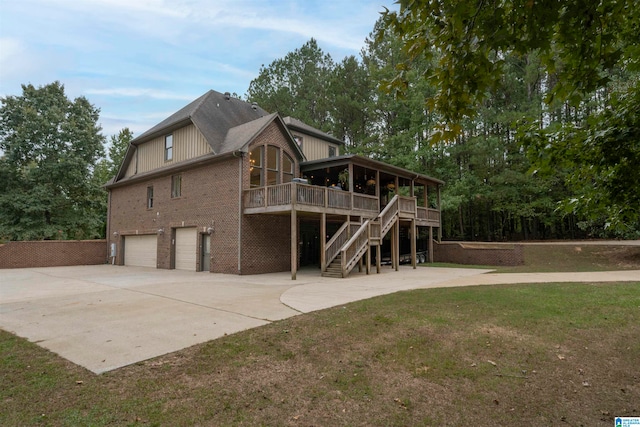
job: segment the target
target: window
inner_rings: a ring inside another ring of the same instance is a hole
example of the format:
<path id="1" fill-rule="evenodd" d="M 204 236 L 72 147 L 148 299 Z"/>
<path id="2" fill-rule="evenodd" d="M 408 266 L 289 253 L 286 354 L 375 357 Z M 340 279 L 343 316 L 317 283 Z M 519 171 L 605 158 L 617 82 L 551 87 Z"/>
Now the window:
<path id="1" fill-rule="evenodd" d="M 173 156 L 173 136 L 174 135 L 170 134 L 165 136 L 165 142 L 164 157 L 165 161 L 169 161 L 172 160 Z"/>
<path id="2" fill-rule="evenodd" d="M 328 153 L 328 157 L 335 157 L 336 155 L 336 147 L 334 146 L 329 146 Z"/>
<path id="3" fill-rule="evenodd" d="M 283 183 L 285 183 L 292 182 L 294 174 L 294 163 L 291 157 L 286 153 L 284 153 L 283 156 Z"/>
<path id="4" fill-rule="evenodd" d="M 175 175 L 171 177 L 171 198 L 176 198 L 181 197 L 181 175 Z"/>
<path id="5" fill-rule="evenodd" d="M 148 188 L 147 186 L 147 208 L 149 209 L 153 208 L 153 186 L 149 186 Z"/>
<path id="6" fill-rule="evenodd" d="M 259 187 L 263 186 L 262 169 L 263 154 L 264 146 L 259 146 L 250 151 L 250 187 Z"/>
<path id="7" fill-rule="evenodd" d="M 303 138 L 302 136 L 294 135 L 294 139 L 301 151 L 303 148 Z"/>
<path id="8" fill-rule="evenodd" d="M 274 146 L 267 146 L 267 185 L 275 185 L 279 183 L 279 149 Z"/>

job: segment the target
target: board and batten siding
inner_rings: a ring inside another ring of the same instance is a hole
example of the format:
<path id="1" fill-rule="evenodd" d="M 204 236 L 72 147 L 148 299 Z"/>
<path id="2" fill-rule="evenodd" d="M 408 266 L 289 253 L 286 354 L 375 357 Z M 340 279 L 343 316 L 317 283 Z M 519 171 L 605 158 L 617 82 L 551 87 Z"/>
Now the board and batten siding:
<path id="1" fill-rule="evenodd" d="M 307 161 L 309 161 L 328 158 L 329 154 L 329 146 L 334 147 L 336 156 L 340 155 L 340 146 L 337 144 L 331 143 L 325 140 L 309 135 L 294 131 L 291 135 L 302 137 L 302 149 Z"/>
<path id="2" fill-rule="evenodd" d="M 193 124 L 172 131 L 173 137 L 173 156 L 172 160 L 164 161 L 165 135 L 160 136 L 149 141 L 139 145 L 133 158 L 128 166 L 125 177 L 129 177 L 138 173 L 142 173 L 190 159 L 195 158 L 210 153 L 211 149 L 204 137 Z"/>

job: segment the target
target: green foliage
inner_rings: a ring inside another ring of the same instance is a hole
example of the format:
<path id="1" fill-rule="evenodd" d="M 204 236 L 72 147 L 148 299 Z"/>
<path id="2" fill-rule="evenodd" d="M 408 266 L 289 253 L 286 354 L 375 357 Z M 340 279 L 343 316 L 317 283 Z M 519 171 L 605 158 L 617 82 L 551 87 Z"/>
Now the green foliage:
<path id="1" fill-rule="evenodd" d="M 256 102 L 264 109 L 271 112 L 278 112 L 282 116 L 291 116 L 320 129 L 328 131 L 329 125 L 328 121 L 330 105 L 325 95 L 333 66 L 333 60 L 320 49 L 315 39 L 311 39 L 300 48 L 287 54 L 284 58 L 273 61 L 268 67 L 262 66 L 256 79 L 252 80 L 247 92 L 248 101 Z"/>
<path id="2" fill-rule="evenodd" d="M 103 197 L 102 191 L 92 178 L 93 169 L 97 161 L 103 154 L 104 137 L 100 133 L 101 129 L 98 124 L 99 110 L 94 108 L 83 96 L 72 101 L 65 96 L 63 84 L 57 82 L 38 88 L 31 85 L 22 85 L 23 95 L 2 97 L 0 111 L 0 148 L 5 154 L 0 160 L 0 238 L 15 240 L 59 239 L 72 238 L 92 238 L 100 235 L 101 224 L 105 215 L 101 201 Z"/>
<path id="3" fill-rule="evenodd" d="M 640 79 L 636 78 L 634 83 L 625 93 L 612 96 L 610 107 L 592 115 L 582 124 L 542 129 L 530 128 L 524 135 L 530 142 L 532 155 L 537 156 L 537 164 L 542 175 L 552 175 L 558 166 L 573 171 L 566 179 L 574 195 L 558 204 L 560 210 L 584 217 L 585 221 L 581 223 L 582 227 L 597 235 L 615 235 L 619 237 L 636 238 L 640 236 L 640 175 L 637 170 L 640 163 Z"/>
<path id="4" fill-rule="evenodd" d="M 484 100 L 489 92 L 500 85 L 507 55 L 523 56 L 538 51 L 544 70 L 558 76 L 558 82 L 547 95 L 548 100 L 555 98 L 568 99 L 575 105 L 594 90 L 606 84 L 610 79 L 608 72 L 618 64 L 639 67 L 640 13 L 633 0 L 607 0 L 596 2 L 582 0 L 554 1 L 550 0 L 534 1 L 463 0 L 451 1 L 440 0 L 422 1 L 399 0 L 400 9 L 396 12 L 387 11 L 384 15 L 386 25 L 402 37 L 404 50 L 410 59 L 424 56 L 431 64 L 423 76 L 438 91 L 426 101 L 430 107 L 444 116 L 437 137 L 450 138 L 456 134 L 463 119 L 474 115 L 478 104 Z M 411 68 L 410 60 L 397 65 L 397 74 L 387 83 L 390 89 L 405 90 L 407 86 L 406 72 Z"/>

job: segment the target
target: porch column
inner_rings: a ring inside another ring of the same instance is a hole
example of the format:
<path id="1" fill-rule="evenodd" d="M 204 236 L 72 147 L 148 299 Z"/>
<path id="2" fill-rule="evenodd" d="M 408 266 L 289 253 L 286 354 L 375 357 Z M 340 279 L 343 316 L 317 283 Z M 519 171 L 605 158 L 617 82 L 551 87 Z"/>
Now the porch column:
<path id="1" fill-rule="evenodd" d="M 413 269 L 416 269 L 417 265 L 417 259 L 416 261 L 417 255 L 416 233 L 417 229 L 416 224 L 416 220 L 412 218 L 411 223 L 411 251 L 412 265 Z"/>
<path id="2" fill-rule="evenodd" d="M 380 244 L 376 245 L 376 273 L 379 274 L 381 269 L 381 241 Z"/>
<path id="3" fill-rule="evenodd" d="M 370 274 L 371 266 L 371 239 L 370 226 L 370 222 L 367 226 L 367 240 L 366 261 L 366 275 Z"/>
<path id="4" fill-rule="evenodd" d="M 395 232 L 396 242 L 395 247 L 392 249 L 395 251 L 396 255 L 396 270 L 397 272 L 400 267 L 400 220 L 399 218 L 397 222 L 396 220 L 396 228 Z M 397 186 L 396 189 L 398 188 Z"/>
<path id="5" fill-rule="evenodd" d="M 434 262 L 433 249 L 433 227 L 429 225 L 429 238 L 428 247 L 429 259 L 429 263 L 433 263 Z"/>
<path id="6" fill-rule="evenodd" d="M 321 272 L 326 271 L 326 214 L 324 211 L 321 215 L 320 232 L 320 252 Z"/>
<path id="7" fill-rule="evenodd" d="M 291 211 L 291 279 L 296 281 L 297 269 L 298 247 L 297 224 L 297 212 L 294 207 Z"/>
<path id="8" fill-rule="evenodd" d="M 350 162 L 348 165 L 348 177 L 349 175 L 348 182 L 348 191 L 353 193 L 354 192 L 354 188 L 353 163 Z"/>

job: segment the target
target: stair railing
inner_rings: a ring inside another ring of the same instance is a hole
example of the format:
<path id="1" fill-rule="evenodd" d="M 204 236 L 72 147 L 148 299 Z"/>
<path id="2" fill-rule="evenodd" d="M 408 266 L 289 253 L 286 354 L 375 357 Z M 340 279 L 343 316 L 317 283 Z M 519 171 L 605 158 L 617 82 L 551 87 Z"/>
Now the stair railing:
<path id="1" fill-rule="evenodd" d="M 325 247 L 325 265 L 322 266 L 322 272 L 326 271 L 326 269 L 336 257 L 340 252 L 341 247 L 345 244 L 349 237 L 349 229 L 350 223 L 351 222 L 347 221 L 340 227 L 327 243 Z M 325 236 L 321 236 L 321 238 L 325 239 Z"/>
<path id="2" fill-rule="evenodd" d="M 342 277 L 346 277 L 367 250 L 369 243 L 369 229 L 370 220 L 367 220 L 362 224 L 358 230 L 344 245 L 341 249 L 341 261 Z"/>
<path id="3" fill-rule="evenodd" d="M 381 240 L 387 233 L 395 223 L 396 219 L 397 220 L 399 208 L 398 204 L 399 196 L 395 195 L 387 205 L 378 216 L 380 223 L 381 232 L 380 236 Z"/>

